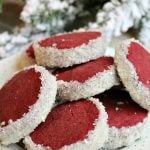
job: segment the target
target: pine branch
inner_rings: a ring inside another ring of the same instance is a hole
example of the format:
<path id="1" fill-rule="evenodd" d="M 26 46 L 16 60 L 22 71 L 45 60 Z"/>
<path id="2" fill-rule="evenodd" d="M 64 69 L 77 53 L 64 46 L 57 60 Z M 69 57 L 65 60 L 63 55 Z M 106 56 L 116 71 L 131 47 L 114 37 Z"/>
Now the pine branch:
<path id="1" fill-rule="evenodd" d="M 2 12 L 3 0 L 0 0 L 0 14 Z"/>
<path id="2" fill-rule="evenodd" d="M 27 0 L 26 3 L 26 4 L 21 14 L 21 19 L 27 24 L 36 29 L 44 31 L 44 30 L 48 32 L 54 34 L 52 33 L 61 32 L 64 28 L 64 27 L 69 21 L 74 19 L 74 10 L 73 5 L 67 2 L 68 1 L 55 0 L 55 2 L 52 0 Z M 33 7 L 34 2 L 36 2 L 36 3 L 35 7 Z M 27 10 L 29 11 L 26 11 Z"/>
<path id="3" fill-rule="evenodd" d="M 139 37 L 138 37 L 141 42 L 148 48 L 150 48 L 150 8 L 149 10 L 146 15 L 146 16 L 143 17 L 141 21 L 140 32 L 139 33 Z"/>
<path id="4" fill-rule="evenodd" d="M 101 28 L 105 31 L 104 32 L 110 41 L 112 37 L 113 36 L 118 36 L 122 34 L 123 32 L 127 32 L 131 27 L 135 27 L 138 25 L 139 25 L 141 18 L 147 13 L 149 6 L 149 0 L 145 0 L 144 2 L 140 0 L 112 0 L 112 1 L 105 4 L 102 10 L 99 11 L 97 15 L 97 21 L 94 23 L 89 24 L 91 28 L 92 27 Z"/>

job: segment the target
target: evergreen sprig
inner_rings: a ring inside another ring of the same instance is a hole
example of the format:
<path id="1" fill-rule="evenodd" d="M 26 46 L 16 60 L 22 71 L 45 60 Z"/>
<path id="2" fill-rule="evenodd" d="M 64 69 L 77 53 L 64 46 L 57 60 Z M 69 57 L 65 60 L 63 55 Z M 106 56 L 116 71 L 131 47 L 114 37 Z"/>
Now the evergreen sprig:
<path id="1" fill-rule="evenodd" d="M 0 14 L 2 12 L 3 0 L 0 0 Z"/>

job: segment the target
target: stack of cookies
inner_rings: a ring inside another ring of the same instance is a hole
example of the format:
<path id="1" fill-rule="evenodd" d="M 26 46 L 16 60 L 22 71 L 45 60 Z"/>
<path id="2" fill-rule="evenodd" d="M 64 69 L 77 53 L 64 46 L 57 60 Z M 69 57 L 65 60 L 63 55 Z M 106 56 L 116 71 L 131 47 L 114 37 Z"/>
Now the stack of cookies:
<path id="1" fill-rule="evenodd" d="M 37 64 L 26 68 L 20 71 L 15 73 L 12 77 L 0 90 L 0 150 L 2 150 L 9 145 L 21 142 L 25 149 L 30 150 L 93 150 L 104 149 L 109 150 L 121 148 L 125 146 L 129 146 L 137 140 L 143 137 L 148 132 L 150 124 L 150 118 L 149 114 L 150 106 L 150 80 L 149 76 L 150 72 L 149 66 L 150 58 L 149 52 L 138 42 L 132 39 L 123 42 L 116 51 L 115 58 L 105 56 L 106 42 L 101 32 L 87 31 L 85 32 L 74 32 L 56 35 L 31 44 L 26 51 L 27 55 L 35 60 Z M 20 150 L 17 147 L 11 150 Z"/>

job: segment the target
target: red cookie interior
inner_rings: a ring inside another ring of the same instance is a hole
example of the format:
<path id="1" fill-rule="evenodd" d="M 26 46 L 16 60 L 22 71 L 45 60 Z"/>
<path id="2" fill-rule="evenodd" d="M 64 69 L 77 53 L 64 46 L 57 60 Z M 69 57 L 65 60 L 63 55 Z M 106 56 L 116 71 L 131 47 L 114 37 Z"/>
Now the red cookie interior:
<path id="1" fill-rule="evenodd" d="M 61 35 L 57 35 L 46 39 L 41 41 L 40 44 L 43 47 L 55 47 L 61 50 L 65 49 L 69 49 L 77 47 L 83 44 L 88 44 L 90 40 L 93 40 L 101 36 L 101 33 L 99 32 L 72 32 L 74 33 L 70 33 Z"/>
<path id="2" fill-rule="evenodd" d="M 39 92 L 40 92 L 41 82 L 40 78 L 41 74 L 42 73 L 36 72 L 34 68 L 31 69 L 22 71 L 17 74 L 0 89 L 0 123 L 5 122 L 5 125 L 7 125 L 9 120 L 11 119 L 11 120 L 15 121 L 23 116 L 23 114 L 27 113 L 29 110 L 29 106 L 31 106 L 37 101 Z"/>
<path id="3" fill-rule="evenodd" d="M 125 127 L 129 127 L 134 126 L 138 123 L 143 121 L 147 116 L 148 115 L 148 111 L 144 109 L 134 102 L 126 91 L 116 90 L 109 90 L 104 93 L 97 96 L 95 97 L 98 97 L 105 107 L 106 111 L 108 114 L 108 121 L 109 127 L 113 127 L 113 126 L 117 128 Z"/>
<path id="4" fill-rule="evenodd" d="M 26 51 L 27 55 L 30 57 L 34 59 L 35 57 L 34 50 L 32 45 L 30 45 Z"/>
<path id="5" fill-rule="evenodd" d="M 59 50 L 68 49 L 74 48 L 80 46 L 84 44 L 88 44 L 90 40 L 93 40 L 101 36 L 101 33 L 99 32 L 72 32 L 74 33 L 70 33 L 59 35 L 53 36 L 43 40 L 39 42 L 40 46 L 45 47 L 55 47 L 59 49 Z M 35 57 L 34 55 L 34 51 L 32 46 L 30 46 L 27 50 L 28 57 L 29 56 L 33 58 Z"/>
<path id="6" fill-rule="evenodd" d="M 139 76 L 139 81 L 141 81 L 146 87 L 150 88 L 150 53 L 143 48 L 145 47 L 142 47 L 139 43 L 135 42 L 131 42 L 130 46 L 128 48 L 128 52 L 127 59 L 132 63 L 135 68 L 138 78 Z"/>
<path id="7" fill-rule="evenodd" d="M 100 72 L 103 72 L 104 70 L 108 70 L 110 66 L 114 64 L 113 58 L 109 57 L 103 57 L 99 58 L 93 61 L 90 61 L 90 62 L 79 65 L 78 65 L 68 68 L 58 70 L 57 69 L 55 73 L 56 75 L 57 80 L 62 80 L 67 82 L 72 81 L 77 81 L 82 83 L 84 82 L 95 75 Z"/>
<path id="8" fill-rule="evenodd" d="M 87 136 L 88 132 L 94 129 L 94 123 L 100 114 L 96 106 L 91 101 L 83 100 L 78 100 L 80 101 L 68 102 L 55 107 L 49 114 L 45 122 L 40 124 L 40 126 L 30 135 L 33 142 L 44 146 L 48 146 L 52 148 L 52 150 L 57 150 L 63 146 L 73 144 L 79 141 L 82 141 L 87 138 Z"/>

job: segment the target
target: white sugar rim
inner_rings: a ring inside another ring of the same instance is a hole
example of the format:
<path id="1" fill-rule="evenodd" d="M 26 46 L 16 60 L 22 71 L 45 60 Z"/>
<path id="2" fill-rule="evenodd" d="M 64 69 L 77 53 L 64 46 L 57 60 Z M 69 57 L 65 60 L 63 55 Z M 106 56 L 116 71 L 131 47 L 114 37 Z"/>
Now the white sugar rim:
<path id="1" fill-rule="evenodd" d="M 142 121 L 144 122 L 140 122 L 138 123 L 134 126 L 128 127 L 124 127 L 120 128 L 120 129 L 115 127 L 111 127 L 109 128 L 109 132 L 108 141 L 104 143 L 104 148 L 109 149 L 114 149 L 119 148 L 124 146 L 128 146 L 132 144 L 138 139 L 139 139 L 145 135 L 149 133 L 150 121 L 150 114 L 149 111 L 147 117 Z"/>
<path id="2" fill-rule="evenodd" d="M 34 52 L 35 52 L 36 61 L 38 64 L 52 68 L 55 67 L 61 67 L 59 68 L 73 66 L 74 64 L 78 64 L 86 62 L 99 58 L 99 57 L 104 56 L 105 52 L 106 44 L 105 40 L 102 35 L 96 39 L 90 40 L 88 44 L 83 44 L 77 47 L 68 49 L 59 50 L 58 48 L 52 47 L 46 47 L 46 48 L 39 45 L 38 42 L 33 43 Z"/>
<path id="3" fill-rule="evenodd" d="M 79 81 L 73 81 L 67 82 L 62 80 L 58 80 L 57 82 L 58 88 L 58 97 L 63 100 L 70 100 L 70 101 L 74 100 L 78 100 L 78 99 L 90 97 L 96 95 L 105 91 L 106 90 L 110 89 L 112 86 L 120 84 L 117 78 L 116 71 L 114 65 L 110 65 L 112 66 L 109 66 L 109 69 L 102 72 L 100 72 L 95 75 L 87 80 L 83 83 L 77 82 Z"/>
<path id="4" fill-rule="evenodd" d="M 11 120 L 8 125 L 3 127 L 0 127 L 0 143 L 6 145 L 13 143 L 15 143 L 29 134 L 34 131 L 35 128 L 42 122 L 44 122 L 47 116 L 50 111 L 55 100 L 56 93 L 57 89 L 57 83 L 55 77 L 48 72 L 45 68 L 36 65 L 25 68 L 24 70 L 34 68 L 36 72 L 40 72 L 41 74 L 41 78 L 40 76 L 42 86 L 40 88 L 40 93 L 38 94 L 38 98 L 37 102 L 33 105 L 29 107 L 29 112 L 25 114 L 23 114 L 22 118 L 20 118 L 13 122 Z"/>
<path id="5" fill-rule="evenodd" d="M 22 150 L 24 149 L 19 146 L 15 144 L 12 144 L 7 146 L 1 145 L 0 146 L 0 150 Z"/>
<path id="6" fill-rule="evenodd" d="M 117 68 L 118 73 L 124 85 L 129 92 L 133 100 L 139 104 L 142 107 L 146 109 L 150 110 L 150 89 L 144 85 L 141 81 L 138 80 L 138 78 L 135 67 L 134 66 L 126 57 L 128 53 L 128 47 L 130 46 L 131 42 L 135 42 L 139 44 L 143 47 L 139 42 L 133 39 L 131 39 L 123 42 L 121 46 L 116 51 L 115 57 L 115 61 Z M 143 49 L 147 50 L 146 48 Z"/>
<path id="7" fill-rule="evenodd" d="M 85 150 L 89 149 L 96 150 L 103 146 L 104 142 L 107 140 L 108 136 L 108 130 L 107 119 L 108 117 L 104 107 L 101 102 L 98 101 L 100 100 L 93 98 L 89 98 L 88 100 L 92 101 L 96 106 L 98 109 L 100 113 L 99 117 L 95 121 L 95 126 L 94 130 L 90 131 L 89 132 L 87 138 L 83 141 L 79 141 L 75 143 L 70 145 L 66 145 L 59 149 L 62 150 Z M 26 146 L 27 150 L 47 150 L 52 148 L 44 147 L 45 146 L 35 144 L 32 140 L 30 136 L 29 136 L 25 138 L 24 142 Z"/>

